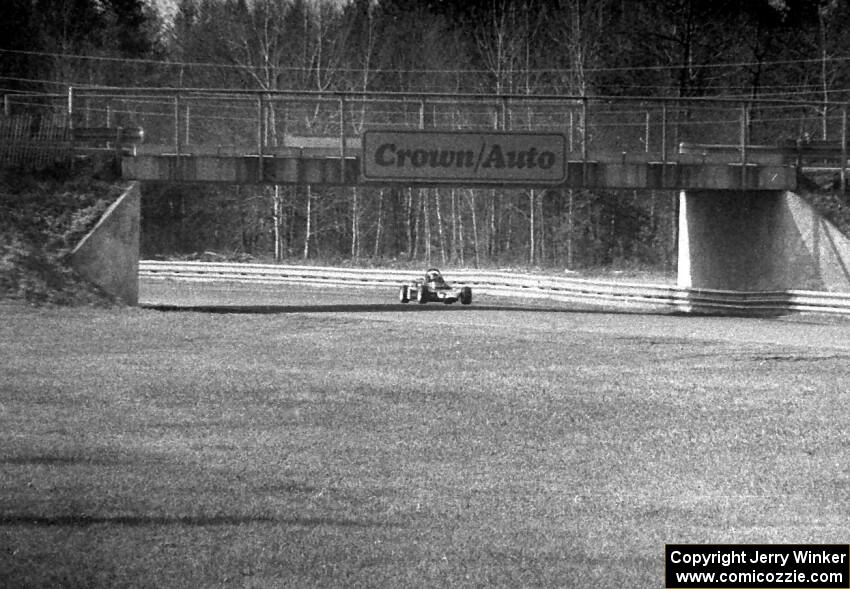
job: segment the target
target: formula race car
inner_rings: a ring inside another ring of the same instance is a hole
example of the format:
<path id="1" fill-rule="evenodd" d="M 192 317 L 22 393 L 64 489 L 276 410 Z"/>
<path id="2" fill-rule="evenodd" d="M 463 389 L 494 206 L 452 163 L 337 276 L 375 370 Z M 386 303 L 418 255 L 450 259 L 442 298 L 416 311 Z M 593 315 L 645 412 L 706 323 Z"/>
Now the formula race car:
<path id="1" fill-rule="evenodd" d="M 417 279 L 401 286 L 399 297 L 401 303 L 406 303 L 413 299 L 422 304 L 432 301 L 450 304 L 458 301 L 465 306 L 472 303 L 472 289 L 467 286 L 456 288 L 449 285 L 443 278 L 439 270 L 435 268 L 427 269 L 423 279 Z"/>

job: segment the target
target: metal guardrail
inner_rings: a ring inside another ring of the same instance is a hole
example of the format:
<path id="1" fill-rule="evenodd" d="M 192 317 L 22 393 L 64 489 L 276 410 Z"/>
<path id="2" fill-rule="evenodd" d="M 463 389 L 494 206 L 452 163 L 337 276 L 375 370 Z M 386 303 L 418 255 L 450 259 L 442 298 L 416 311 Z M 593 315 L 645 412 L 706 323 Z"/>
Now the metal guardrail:
<path id="1" fill-rule="evenodd" d="M 454 270 L 449 275 L 450 281 L 470 285 L 477 293 L 518 298 L 540 298 L 593 305 L 699 313 L 749 315 L 775 315 L 793 312 L 806 312 L 850 315 L 850 293 L 836 293 L 798 290 L 767 292 L 750 292 L 701 289 L 685 289 L 667 285 L 614 282 L 479 270 Z M 150 279 L 211 282 L 220 281 L 243 283 L 290 284 L 318 287 L 326 286 L 354 288 L 395 288 L 417 276 L 418 272 L 406 270 L 360 269 L 260 264 L 168 261 L 146 261 L 139 262 L 139 276 Z"/>

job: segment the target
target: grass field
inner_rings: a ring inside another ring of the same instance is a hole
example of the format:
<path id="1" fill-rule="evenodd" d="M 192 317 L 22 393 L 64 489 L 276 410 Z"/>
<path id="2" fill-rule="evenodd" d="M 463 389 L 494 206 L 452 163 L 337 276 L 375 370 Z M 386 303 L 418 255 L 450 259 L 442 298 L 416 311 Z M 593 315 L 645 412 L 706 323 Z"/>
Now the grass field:
<path id="1" fill-rule="evenodd" d="M 751 320 L 578 312 L 539 304 L 526 309 L 484 299 L 469 308 L 401 305 L 379 301 L 360 305 L 338 294 L 208 291 L 206 287 L 156 286 L 155 294 L 167 298 L 169 288 L 209 311 L 66 309 L 0 304 L 0 584 L 9 587 L 416 587 L 501 586 L 662 587 L 664 543 L 685 542 L 847 543 L 850 496 L 850 438 L 847 434 L 850 324 L 840 322 Z M 223 303 L 246 297 L 256 312 L 234 313 Z"/>

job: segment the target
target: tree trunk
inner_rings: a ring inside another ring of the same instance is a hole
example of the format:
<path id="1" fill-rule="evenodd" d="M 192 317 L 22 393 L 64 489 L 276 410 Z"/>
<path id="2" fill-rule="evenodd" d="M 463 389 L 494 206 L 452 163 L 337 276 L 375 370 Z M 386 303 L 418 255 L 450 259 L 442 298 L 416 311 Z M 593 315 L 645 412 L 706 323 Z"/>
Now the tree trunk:
<path id="1" fill-rule="evenodd" d="M 657 226 L 656 211 L 656 202 L 657 194 L 655 190 L 650 190 L 650 208 L 649 215 L 650 229 L 651 235 L 655 235 Z"/>
<path id="2" fill-rule="evenodd" d="M 296 224 L 297 202 L 297 188 L 292 188 L 290 191 L 290 197 L 287 209 L 288 214 L 285 216 L 287 228 L 286 249 L 288 255 L 292 255 L 296 241 Z"/>
<path id="3" fill-rule="evenodd" d="M 829 97 L 829 88 L 827 72 L 828 52 L 827 54 L 826 35 L 825 8 L 818 9 L 819 17 L 819 37 L 821 53 L 820 73 L 823 99 L 822 100 L 822 135 L 821 139 L 825 142 L 828 138 L 828 119 Z"/>
<path id="4" fill-rule="evenodd" d="M 456 250 L 460 264 L 464 266 L 465 262 L 464 256 L 465 254 L 465 236 L 463 220 L 462 207 L 457 201 L 457 196 L 456 189 L 452 189 L 452 198 L 453 214 L 455 217 L 457 225 Z"/>
<path id="5" fill-rule="evenodd" d="M 538 207 L 537 217 L 538 233 L 538 247 L 539 251 L 538 258 L 538 263 L 542 265 L 546 263 L 546 232 L 545 217 L 543 213 L 545 191 L 540 193 L 537 199 Z"/>
<path id="6" fill-rule="evenodd" d="M 281 230 L 283 218 L 282 202 L 279 184 L 274 186 L 273 205 L 273 216 L 274 254 L 274 258 L 276 262 L 280 262 L 283 256 L 282 247 L 282 237 Z"/>
<path id="7" fill-rule="evenodd" d="M 458 260 L 458 225 L 456 199 L 456 188 L 450 188 L 450 203 L 451 225 L 451 243 L 450 250 L 451 254 L 450 256 L 452 261 L 455 262 Z"/>
<path id="8" fill-rule="evenodd" d="M 308 184 L 306 188 L 307 197 L 306 202 L 306 223 L 304 243 L 303 253 L 303 257 L 306 261 L 310 254 L 310 243 L 312 227 L 312 202 L 311 185 Z"/>
<path id="9" fill-rule="evenodd" d="M 426 265 L 431 266 L 431 236 L 430 211 L 428 195 L 429 189 L 420 189 L 419 194 L 422 205 L 424 229 L 424 244 Z"/>
<path id="10" fill-rule="evenodd" d="M 490 233 L 488 237 L 488 255 L 491 260 L 498 256 L 499 249 L 497 225 L 497 210 L 499 202 L 499 195 L 497 190 L 491 188 L 490 195 L 490 213 L 489 217 Z"/>
<path id="11" fill-rule="evenodd" d="M 413 200 L 413 205 L 415 209 L 414 214 L 413 241 L 413 245 L 414 259 L 418 258 L 421 252 L 420 246 L 422 245 L 422 235 L 423 231 L 422 224 L 422 207 L 423 203 L 421 198 L 416 198 L 420 191 L 411 191 L 411 197 Z"/>
<path id="12" fill-rule="evenodd" d="M 593 261 L 594 265 L 598 265 L 601 260 L 600 253 L 606 246 L 602 233 L 602 213 L 601 208 L 598 203 L 594 207 L 594 233 L 593 238 L 596 252 Z"/>
<path id="13" fill-rule="evenodd" d="M 475 193 L 474 189 L 470 189 L 468 193 L 471 212 L 471 218 L 473 229 L 473 243 L 475 262 L 476 267 L 480 267 L 480 265 L 478 231 L 476 210 Z"/>
<path id="14" fill-rule="evenodd" d="M 513 249 L 512 245 L 513 233 L 514 207 L 509 205 L 506 215 L 506 219 L 503 224 L 505 228 L 504 237 L 500 251 L 510 255 Z"/>
<path id="15" fill-rule="evenodd" d="M 567 222 L 568 226 L 567 251 L 567 268 L 574 269 L 575 264 L 574 251 L 574 199 L 574 189 L 568 189 L 568 213 Z"/>
<path id="16" fill-rule="evenodd" d="M 373 258 L 377 259 L 381 253 L 381 245 L 383 234 L 384 198 L 384 189 L 379 189 L 378 194 L 378 207 L 376 229 L 375 241 L 374 245 Z"/>
<path id="17" fill-rule="evenodd" d="M 535 249 L 536 245 L 535 234 L 536 230 L 535 223 L 536 199 L 536 191 L 532 188 L 529 192 L 529 264 L 533 266 L 535 262 Z"/>
<path id="18" fill-rule="evenodd" d="M 359 192 L 357 187 L 352 187 L 352 214 L 351 237 L 351 249 L 350 254 L 352 259 L 359 259 L 361 251 L 360 245 L 359 226 Z"/>
<path id="19" fill-rule="evenodd" d="M 439 246 L 440 249 L 441 263 L 446 266 L 447 258 L 444 233 L 441 206 L 441 196 L 440 189 L 434 189 L 435 201 L 436 218 L 438 230 Z"/>
<path id="20" fill-rule="evenodd" d="M 413 188 L 407 188 L 407 192 L 405 216 L 405 220 L 407 244 L 408 259 L 413 260 L 416 253 L 416 241 L 415 236 L 416 214 L 413 207 Z"/>

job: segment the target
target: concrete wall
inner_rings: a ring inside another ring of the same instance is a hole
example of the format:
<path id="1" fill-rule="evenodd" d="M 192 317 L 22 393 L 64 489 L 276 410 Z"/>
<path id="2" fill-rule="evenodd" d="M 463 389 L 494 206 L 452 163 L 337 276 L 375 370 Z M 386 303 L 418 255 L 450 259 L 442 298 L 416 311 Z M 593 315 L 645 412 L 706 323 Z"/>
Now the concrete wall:
<path id="1" fill-rule="evenodd" d="M 78 273 L 110 294 L 130 305 L 136 305 L 138 301 L 138 274 L 140 223 L 140 192 L 138 183 L 133 183 L 129 189 L 110 206 L 95 226 L 74 249 L 71 256 L 71 264 Z"/>
<path id="2" fill-rule="evenodd" d="M 819 290 L 850 293 L 850 241 L 801 198 L 793 193 L 776 191 L 690 191 L 680 193 L 678 283 L 679 287 L 747 291 Z"/>
<path id="3" fill-rule="evenodd" d="M 802 289 L 823 290 L 833 292 L 850 292 L 850 239 L 834 225 L 823 217 L 806 201 L 794 193 L 788 192 L 783 194 L 782 222 L 787 236 L 785 244 L 785 255 L 791 269 L 806 265 L 807 271 L 802 278 L 803 270 L 798 270 L 789 277 L 789 281 L 796 281 L 792 289 Z"/>

